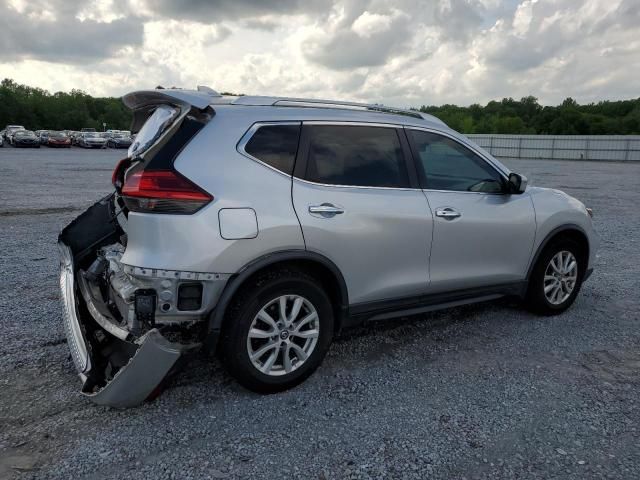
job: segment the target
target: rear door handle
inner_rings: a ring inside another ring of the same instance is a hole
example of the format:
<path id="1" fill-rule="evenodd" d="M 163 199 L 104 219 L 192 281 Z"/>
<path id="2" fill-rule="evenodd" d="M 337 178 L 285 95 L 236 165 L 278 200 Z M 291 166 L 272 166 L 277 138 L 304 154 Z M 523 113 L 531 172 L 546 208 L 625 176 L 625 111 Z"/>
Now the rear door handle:
<path id="1" fill-rule="evenodd" d="M 442 207 L 444 208 L 440 208 L 436 209 L 435 214 L 438 218 L 439 217 L 447 219 L 453 219 L 457 218 L 461 216 L 461 213 L 460 213 L 454 209 L 449 207 Z"/>
<path id="2" fill-rule="evenodd" d="M 315 216 L 320 216 L 325 218 L 332 217 L 339 214 L 343 214 L 345 210 L 341 207 L 334 205 L 330 203 L 325 203 L 318 205 L 310 205 L 308 208 L 309 213 Z"/>

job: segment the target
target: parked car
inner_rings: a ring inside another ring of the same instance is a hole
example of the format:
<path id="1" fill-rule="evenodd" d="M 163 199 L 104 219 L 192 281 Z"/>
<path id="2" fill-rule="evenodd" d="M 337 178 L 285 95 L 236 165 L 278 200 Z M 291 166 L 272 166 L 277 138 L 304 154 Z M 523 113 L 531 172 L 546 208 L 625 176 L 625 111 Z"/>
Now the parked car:
<path id="1" fill-rule="evenodd" d="M 13 144 L 13 136 L 14 132 L 21 130 L 25 130 L 25 127 L 20 125 L 7 125 L 4 131 L 4 137 L 6 142 L 10 144 Z"/>
<path id="2" fill-rule="evenodd" d="M 118 130 L 114 129 L 109 129 L 104 132 L 104 133 L 105 138 L 110 138 L 114 136 L 115 134 L 122 133 Z"/>
<path id="3" fill-rule="evenodd" d="M 134 112 L 138 136 L 112 175 L 115 191 L 82 214 L 62 231 L 58 241 L 62 257 L 61 281 L 65 325 L 72 356 L 84 382 L 82 391 L 98 403 L 123 407 L 141 402 L 152 393 L 181 356 L 202 347 L 218 352 L 230 373 L 245 387 L 258 392 L 276 392 L 298 385 L 319 367 L 337 331 L 370 320 L 397 317 L 507 296 L 521 298 L 529 309 L 544 315 L 560 314 L 572 305 L 583 283 L 592 272 L 598 240 L 588 207 L 559 190 L 528 186 L 525 177 L 508 169 L 487 152 L 434 117 L 416 112 L 352 103 L 267 97 L 225 97 L 199 91 L 157 90 L 127 94 L 123 100 Z"/>
<path id="4" fill-rule="evenodd" d="M 111 148 L 129 148 L 132 142 L 131 138 L 120 133 L 113 133 L 111 137 L 107 139 L 107 146 Z"/>
<path id="5" fill-rule="evenodd" d="M 106 148 L 106 139 L 102 137 L 99 133 L 91 132 L 83 132 L 76 138 L 78 138 L 77 142 L 78 146 L 85 148 Z"/>
<path id="6" fill-rule="evenodd" d="M 47 145 L 48 143 L 48 138 L 50 133 L 51 132 L 47 130 L 43 130 L 35 133 L 39 137 L 39 141 L 41 145 Z"/>
<path id="7" fill-rule="evenodd" d="M 3 131 L 1 132 L 0 133 L 0 148 L 4 146 L 4 131 Z"/>
<path id="8" fill-rule="evenodd" d="M 23 130 L 16 130 L 12 135 L 12 142 L 13 146 L 18 147 L 29 147 L 40 148 L 40 144 L 39 139 L 33 131 Z"/>
<path id="9" fill-rule="evenodd" d="M 70 137 L 72 141 L 72 145 L 78 145 L 78 141 L 80 137 L 80 132 L 76 131 L 71 131 L 69 134 Z"/>
<path id="10" fill-rule="evenodd" d="M 52 132 L 48 135 L 47 144 L 48 147 L 62 147 L 71 148 L 71 139 L 63 132 Z"/>

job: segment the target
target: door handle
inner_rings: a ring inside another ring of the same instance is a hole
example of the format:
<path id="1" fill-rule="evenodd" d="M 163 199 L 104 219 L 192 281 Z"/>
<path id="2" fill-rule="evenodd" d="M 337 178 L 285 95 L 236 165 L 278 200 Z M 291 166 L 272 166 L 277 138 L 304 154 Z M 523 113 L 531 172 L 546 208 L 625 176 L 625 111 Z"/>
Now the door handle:
<path id="1" fill-rule="evenodd" d="M 453 219 L 457 218 L 461 216 L 461 213 L 460 213 L 452 208 L 448 207 L 443 207 L 445 208 L 440 208 L 436 209 L 435 214 L 438 218 L 439 217 L 447 219 Z"/>
<path id="2" fill-rule="evenodd" d="M 310 205 L 308 208 L 309 213 L 313 214 L 317 216 L 328 217 L 332 217 L 339 214 L 343 214 L 345 210 L 341 207 L 328 203 L 324 203 L 320 205 Z"/>

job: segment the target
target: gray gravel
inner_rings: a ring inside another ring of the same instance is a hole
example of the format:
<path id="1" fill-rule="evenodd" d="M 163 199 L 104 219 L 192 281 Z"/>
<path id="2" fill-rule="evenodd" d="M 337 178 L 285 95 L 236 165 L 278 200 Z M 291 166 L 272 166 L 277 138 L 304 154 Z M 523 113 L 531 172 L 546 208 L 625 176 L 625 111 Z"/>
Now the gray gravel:
<path id="1" fill-rule="evenodd" d="M 78 382 L 63 335 L 58 301 L 56 237 L 59 229 L 93 201 L 109 191 L 110 172 L 122 152 L 4 148 L 0 150 L 0 326 L 0 478 L 194 478 L 387 478 L 391 479 L 454 478 L 621 478 L 640 479 L 640 192 L 640 164 L 539 161 L 507 161 L 508 166 L 529 176 L 531 183 L 561 188 L 593 207 L 602 245 L 594 274 L 571 310 L 556 318 L 535 317 L 508 301 L 454 309 L 355 330 L 336 340 L 323 366 L 307 382 L 290 392 L 262 397 L 238 387 L 214 361 L 196 357 L 158 400 L 135 409 L 120 411 L 95 406 L 78 395 Z"/>

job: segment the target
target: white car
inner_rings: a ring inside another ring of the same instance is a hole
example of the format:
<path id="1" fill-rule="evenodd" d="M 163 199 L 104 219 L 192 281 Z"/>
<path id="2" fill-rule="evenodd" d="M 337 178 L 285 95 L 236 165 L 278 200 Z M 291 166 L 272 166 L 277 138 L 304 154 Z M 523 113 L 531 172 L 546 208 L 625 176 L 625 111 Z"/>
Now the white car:
<path id="1" fill-rule="evenodd" d="M 21 130 L 25 130 L 25 127 L 20 125 L 7 125 L 4 131 L 4 138 L 6 142 L 12 145 L 13 143 L 13 136 L 16 131 Z"/>

